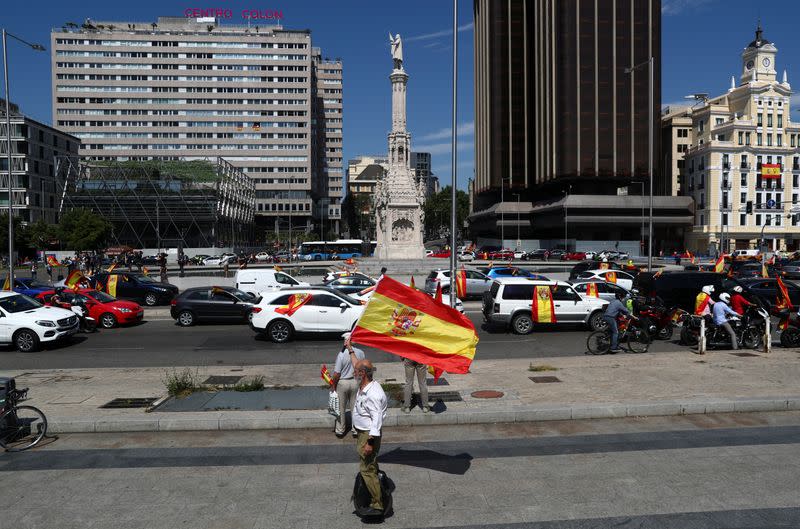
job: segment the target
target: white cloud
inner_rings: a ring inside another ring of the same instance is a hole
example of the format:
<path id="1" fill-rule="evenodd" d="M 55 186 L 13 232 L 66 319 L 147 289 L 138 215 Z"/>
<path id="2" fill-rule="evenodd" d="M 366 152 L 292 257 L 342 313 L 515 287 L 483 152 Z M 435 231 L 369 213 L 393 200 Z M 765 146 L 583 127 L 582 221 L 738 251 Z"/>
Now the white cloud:
<path id="1" fill-rule="evenodd" d="M 427 141 L 447 138 L 451 137 L 451 128 L 444 128 L 432 133 L 426 134 L 418 138 L 420 141 Z M 470 136 L 474 134 L 474 121 L 458 124 L 457 131 L 458 136 Z"/>
<path id="2" fill-rule="evenodd" d="M 406 42 L 410 42 L 428 40 L 452 35 L 452 31 L 453 30 L 449 29 L 439 31 L 426 34 L 418 35 L 409 37 L 402 39 Z M 473 23 L 471 22 L 457 27 L 459 28 L 456 29 L 460 32 L 471 30 L 473 27 Z"/>
<path id="3" fill-rule="evenodd" d="M 432 156 L 435 155 L 450 154 L 452 150 L 451 147 L 451 141 L 438 143 L 422 144 L 418 145 L 412 144 L 412 150 L 415 152 L 429 152 Z M 460 141 L 457 145 L 457 150 L 461 151 L 473 148 L 473 142 L 471 141 Z"/>
<path id="4" fill-rule="evenodd" d="M 664 16 L 680 15 L 687 11 L 696 10 L 703 7 L 711 2 L 713 0 L 663 0 L 661 11 Z"/>

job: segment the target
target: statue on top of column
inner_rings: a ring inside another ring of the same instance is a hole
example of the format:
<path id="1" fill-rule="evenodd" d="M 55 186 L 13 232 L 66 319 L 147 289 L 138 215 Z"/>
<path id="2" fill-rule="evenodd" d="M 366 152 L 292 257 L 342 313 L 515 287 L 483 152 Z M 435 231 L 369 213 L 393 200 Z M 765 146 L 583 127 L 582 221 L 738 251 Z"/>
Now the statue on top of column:
<path id="1" fill-rule="evenodd" d="M 391 52 L 394 64 L 394 69 L 398 70 L 402 70 L 403 56 L 402 45 L 402 41 L 399 32 L 394 38 L 390 31 L 389 37 L 391 48 Z"/>

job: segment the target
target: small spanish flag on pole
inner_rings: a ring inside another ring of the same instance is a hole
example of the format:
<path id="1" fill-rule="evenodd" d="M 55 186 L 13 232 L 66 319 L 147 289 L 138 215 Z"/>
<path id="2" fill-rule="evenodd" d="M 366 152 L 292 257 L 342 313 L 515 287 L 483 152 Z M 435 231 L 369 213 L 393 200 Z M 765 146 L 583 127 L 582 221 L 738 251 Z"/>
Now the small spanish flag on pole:
<path id="1" fill-rule="evenodd" d="M 437 281 L 437 285 L 434 298 L 439 304 L 443 303 L 442 299 L 443 297 L 441 283 Z"/>
<path id="2" fill-rule="evenodd" d="M 383 276 L 352 333 L 351 342 L 381 349 L 387 352 L 452 373 L 464 374 L 468 372 L 479 340 L 472 322 L 457 310 L 438 302 L 423 292 L 413 290 L 392 278 Z"/>
<path id="3" fill-rule="evenodd" d="M 333 381 L 331 377 L 328 369 L 326 365 L 322 364 L 320 373 L 322 378 L 328 385 L 333 386 Z"/>
<path id="4" fill-rule="evenodd" d="M 725 264 L 725 254 L 722 254 L 715 263 L 713 271 L 717 273 L 720 273 L 724 272 Z"/>
<path id="5" fill-rule="evenodd" d="M 586 288 L 586 295 L 590 297 L 594 297 L 598 298 L 599 297 L 598 288 L 596 283 L 587 283 Z"/>
<path id="6" fill-rule="evenodd" d="M 532 311 L 533 321 L 537 323 L 556 323 L 556 318 L 554 308 L 551 288 L 547 285 L 536 285 L 533 290 Z"/>
<path id="7" fill-rule="evenodd" d="M 116 263 L 113 263 L 108 267 L 106 271 L 109 273 L 114 271 L 117 267 L 119 265 L 115 262 Z"/>
<path id="8" fill-rule="evenodd" d="M 274 265 L 273 269 L 277 272 L 281 272 L 283 270 L 282 267 L 278 266 L 279 265 Z"/>
<path id="9" fill-rule="evenodd" d="M 456 294 L 459 299 L 466 299 L 467 291 L 466 271 L 462 265 L 462 269 L 456 271 L 455 283 L 456 289 Z"/>
<path id="10" fill-rule="evenodd" d="M 410 282 L 409 287 L 413 289 L 416 289 L 414 277 L 412 274 Z"/>
<path id="11" fill-rule="evenodd" d="M 355 265 L 356 263 L 354 259 L 354 258 L 351 257 L 347 259 L 343 262 L 347 265 Z"/>
<path id="12" fill-rule="evenodd" d="M 11 290 L 10 281 L 10 274 L 7 274 L 4 282 L 2 290 L 6 291 L 10 291 Z"/>

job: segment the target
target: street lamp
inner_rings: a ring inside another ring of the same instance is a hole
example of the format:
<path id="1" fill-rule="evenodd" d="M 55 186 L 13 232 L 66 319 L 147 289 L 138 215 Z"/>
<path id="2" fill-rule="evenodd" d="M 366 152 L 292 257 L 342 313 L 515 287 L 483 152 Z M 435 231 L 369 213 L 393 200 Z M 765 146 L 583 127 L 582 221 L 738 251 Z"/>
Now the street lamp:
<path id="1" fill-rule="evenodd" d="M 13 210 L 13 203 L 12 196 L 13 192 L 12 169 L 10 103 L 9 78 L 8 71 L 7 48 L 7 37 L 11 37 L 37 51 L 45 51 L 45 47 L 39 44 L 31 43 L 24 40 L 2 29 L 2 37 L 4 76 L 6 124 L 7 137 L 8 189 L 8 234 L 9 256 L 9 288 L 13 290 L 14 281 L 13 258 L 14 241 Z"/>
<path id="2" fill-rule="evenodd" d="M 771 215 L 767 215 L 765 219 L 765 223 L 762 226 L 760 238 L 760 248 L 764 248 L 765 244 L 764 235 L 764 230 L 767 226 L 771 224 Z"/>
<path id="3" fill-rule="evenodd" d="M 501 178 L 501 200 L 499 208 L 500 208 L 500 213 L 501 217 L 500 221 L 501 227 L 501 250 L 505 249 L 504 238 L 504 214 L 502 209 L 504 202 L 504 193 L 505 181 L 509 179 L 509 188 L 511 184 L 510 179 L 512 178 L 510 177 Z"/>
<path id="4" fill-rule="evenodd" d="M 516 242 L 517 250 L 521 250 L 520 227 L 520 193 L 513 193 L 513 196 L 516 196 L 517 200 L 517 235 Z"/>
<path id="5" fill-rule="evenodd" d="M 649 183 L 649 215 L 648 238 L 648 271 L 652 271 L 653 243 L 653 154 L 654 100 L 654 57 L 651 56 L 648 60 L 633 66 L 624 70 L 625 74 L 631 74 L 637 69 L 645 65 L 648 66 L 649 85 L 648 98 L 648 161 Z"/>

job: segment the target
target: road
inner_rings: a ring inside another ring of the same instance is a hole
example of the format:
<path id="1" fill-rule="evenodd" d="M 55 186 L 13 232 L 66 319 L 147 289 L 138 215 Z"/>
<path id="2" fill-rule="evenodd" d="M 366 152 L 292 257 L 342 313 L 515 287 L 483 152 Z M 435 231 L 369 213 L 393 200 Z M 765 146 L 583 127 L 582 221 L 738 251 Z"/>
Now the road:
<path id="1" fill-rule="evenodd" d="M 340 344 L 339 335 L 314 336 L 307 335 L 285 345 L 275 344 L 255 335 L 246 325 L 200 325 L 189 328 L 178 327 L 166 314 L 135 326 L 101 331 L 90 335 L 79 334 L 68 344 L 52 346 L 36 353 L 22 354 L 9 347 L 0 348 L 0 360 L 6 369 L 43 369 L 97 367 L 159 367 L 209 365 L 261 365 L 295 363 L 319 364 L 330 361 Z M 467 314 L 479 331 L 480 342 L 478 346 L 477 359 L 536 358 L 558 356 L 579 356 L 585 354 L 588 330 L 580 325 L 562 325 L 538 330 L 527 336 L 515 335 L 501 329 L 488 330 L 483 328 L 478 303 L 470 302 L 467 307 Z M 380 362 L 399 361 L 395 356 L 371 349 L 368 353 L 372 360 Z M 676 343 L 656 341 L 651 347 L 652 352 L 675 350 Z"/>
<path id="2" fill-rule="evenodd" d="M 384 431 L 379 464 L 395 482 L 394 513 L 383 525 L 388 528 L 455 527 L 509 529 L 577 529 L 619 527 L 648 529 L 800 527 L 800 488 L 796 487 L 800 464 L 800 413 L 767 413 L 489 425 L 391 428 Z M 18 529 L 49 528 L 113 529 L 181 527 L 227 529 L 305 528 L 348 529 L 361 525 L 353 513 L 350 497 L 357 464 L 353 439 L 336 440 L 330 431 L 295 430 L 266 432 L 193 432 L 65 435 L 43 447 L 22 454 L 0 454 L 0 495 L 4 500 L 2 526 Z"/>

